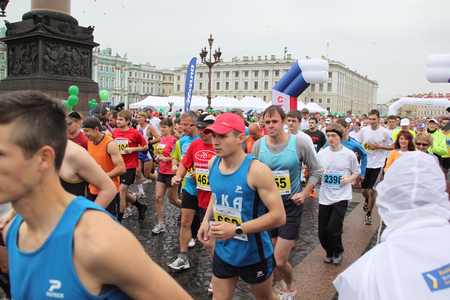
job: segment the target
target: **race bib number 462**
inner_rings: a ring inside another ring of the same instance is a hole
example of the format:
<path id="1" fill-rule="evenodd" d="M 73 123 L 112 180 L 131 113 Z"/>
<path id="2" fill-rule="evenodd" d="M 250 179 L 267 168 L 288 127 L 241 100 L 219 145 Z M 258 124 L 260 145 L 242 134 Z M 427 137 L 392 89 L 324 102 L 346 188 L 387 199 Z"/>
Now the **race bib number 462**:
<path id="1" fill-rule="evenodd" d="M 209 172 L 209 170 L 207 169 L 196 169 L 195 172 L 196 176 L 196 180 L 197 188 L 198 189 L 206 191 L 211 191 L 208 178 Z"/>
<path id="2" fill-rule="evenodd" d="M 291 192 L 291 184 L 290 175 L 288 170 L 282 170 L 278 171 L 274 171 L 272 172 L 274 177 L 277 188 L 281 196 L 282 195 L 289 195 Z"/>

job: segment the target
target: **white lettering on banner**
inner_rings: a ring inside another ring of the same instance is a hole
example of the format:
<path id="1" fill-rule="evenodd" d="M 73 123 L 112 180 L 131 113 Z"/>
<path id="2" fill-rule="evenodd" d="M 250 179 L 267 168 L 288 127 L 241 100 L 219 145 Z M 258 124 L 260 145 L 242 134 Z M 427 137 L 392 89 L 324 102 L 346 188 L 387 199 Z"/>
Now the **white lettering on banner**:
<path id="1" fill-rule="evenodd" d="M 272 104 L 282 106 L 285 111 L 288 112 L 290 111 L 290 96 L 281 92 L 274 90 L 272 90 Z"/>

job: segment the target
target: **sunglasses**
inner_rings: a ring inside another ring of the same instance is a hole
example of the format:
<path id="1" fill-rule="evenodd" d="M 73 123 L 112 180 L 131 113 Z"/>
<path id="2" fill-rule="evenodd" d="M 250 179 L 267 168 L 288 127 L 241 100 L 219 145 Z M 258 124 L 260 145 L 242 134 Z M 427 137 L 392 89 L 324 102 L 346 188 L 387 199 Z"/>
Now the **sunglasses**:
<path id="1" fill-rule="evenodd" d="M 427 143 L 416 143 L 416 146 L 420 146 L 427 147 L 430 145 Z"/>

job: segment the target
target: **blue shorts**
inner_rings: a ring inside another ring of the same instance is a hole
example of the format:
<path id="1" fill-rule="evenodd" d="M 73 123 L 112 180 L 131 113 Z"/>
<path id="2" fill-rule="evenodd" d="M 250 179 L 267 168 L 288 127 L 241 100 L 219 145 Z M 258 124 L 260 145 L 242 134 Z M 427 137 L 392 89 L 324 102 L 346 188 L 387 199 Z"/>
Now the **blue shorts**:
<path id="1" fill-rule="evenodd" d="M 151 161 L 150 154 L 149 156 L 148 152 L 139 152 L 138 155 L 138 159 L 143 162 Z"/>
<path id="2" fill-rule="evenodd" d="M 213 261 L 213 265 L 212 267 L 214 276 L 220 279 L 226 279 L 230 278 L 239 277 L 245 282 L 249 284 L 258 284 L 263 282 L 270 278 L 274 270 L 275 265 L 275 260 L 273 256 L 271 256 L 260 262 L 255 264 L 239 267 L 233 266 L 225 262 L 221 259 L 214 253 Z"/>

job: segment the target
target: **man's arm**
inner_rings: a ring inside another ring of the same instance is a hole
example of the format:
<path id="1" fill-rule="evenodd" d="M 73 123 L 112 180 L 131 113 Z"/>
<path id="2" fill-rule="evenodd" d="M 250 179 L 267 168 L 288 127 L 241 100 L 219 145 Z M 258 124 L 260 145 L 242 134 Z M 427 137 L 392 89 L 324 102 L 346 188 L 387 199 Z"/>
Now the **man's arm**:
<path id="1" fill-rule="evenodd" d="M 359 142 L 354 142 L 356 152 L 359 154 L 360 158 L 360 175 L 361 177 L 365 177 L 366 170 L 367 166 L 367 152 Z M 350 143 L 350 140 L 349 141 Z"/>
<path id="2" fill-rule="evenodd" d="M 126 167 L 121 154 L 120 154 L 118 146 L 114 141 L 112 141 L 107 145 L 107 150 L 115 167 L 110 171 L 107 174 L 110 178 L 122 175 L 126 172 Z"/>
<path id="3" fill-rule="evenodd" d="M 156 299 L 168 300 L 177 299 L 192 299 L 181 287 L 148 256 L 136 238 L 127 230 L 104 213 L 97 211 L 90 210 L 83 215 L 75 231 L 74 240 L 74 261 L 76 268 L 97 286 L 102 287 L 108 285 L 116 286 L 131 298 L 139 300 Z"/>
<path id="4" fill-rule="evenodd" d="M 154 126 L 150 124 L 150 125 L 147 130 L 150 135 L 152 136 L 152 140 L 147 142 L 151 145 L 158 143 L 159 141 L 160 143 L 160 135 L 157 130 Z"/>
<path id="5" fill-rule="evenodd" d="M 113 199 L 117 193 L 116 188 L 112 180 L 89 154 L 85 149 L 78 145 L 74 145 L 73 152 L 68 159 L 71 159 L 71 164 L 74 168 L 77 175 L 81 178 L 88 183 L 93 185 L 99 189 L 95 202 L 101 206 L 106 208 Z"/>
<path id="6" fill-rule="evenodd" d="M 297 151 L 300 155 L 301 162 L 303 162 L 309 169 L 309 178 L 307 183 L 305 187 L 302 192 L 297 194 L 292 197 L 292 200 L 297 203 L 300 204 L 305 200 L 304 196 L 309 195 L 314 187 L 320 180 L 322 172 L 322 169 L 317 158 L 317 154 L 314 149 L 310 137 L 306 138 L 298 134 L 297 139 Z"/>

